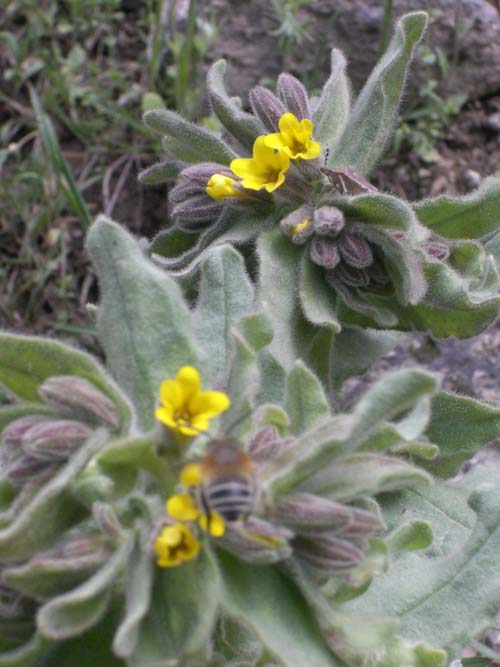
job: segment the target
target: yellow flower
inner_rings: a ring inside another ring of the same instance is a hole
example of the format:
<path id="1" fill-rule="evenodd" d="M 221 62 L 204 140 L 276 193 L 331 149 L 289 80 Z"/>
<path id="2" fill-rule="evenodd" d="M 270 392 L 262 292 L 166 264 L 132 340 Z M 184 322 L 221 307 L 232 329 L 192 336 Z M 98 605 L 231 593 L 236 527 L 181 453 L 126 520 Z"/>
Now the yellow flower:
<path id="1" fill-rule="evenodd" d="M 206 193 L 215 200 L 219 200 L 228 197 L 244 197 L 245 195 L 236 188 L 237 181 L 231 177 L 216 173 L 210 177 L 206 187 Z"/>
<path id="2" fill-rule="evenodd" d="M 175 523 L 177 524 L 165 526 L 156 538 L 154 547 L 157 557 L 157 564 L 161 567 L 174 567 L 186 562 L 193 560 L 197 556 L 200 549 L 200 543 L 194 536 L 188 527 L 180 523 Z"/>
<path id="3" fill-rule="evenodd" d="M 280 132 L 267 135 L 265 138 L 265 146 L 285 152 L 292 160 L 302 159 L 306 160 L 313 159 L 319 156 L 321 152 L 321 148 L 320 144 L 312 140 L 313 129 L 313 125 L 311 121 L 307 119 L 299 121 L 293 113 L 286 113 L 281 116 L 279 123 Z"/>
<path id="4" fill-rule="evenodd" d="M 199 526 L 206 532 L 215 537 L 221 537 L 225 531 L 225 524 L 222 518 L 217 512 L 209 511 L 208 514 L 200 510 L 195 500 L 195 496 L 189 493 L 181 493 L 171 496 L 166 503 L 166 511 L 174 520 L 186 522 L 198 521 Z M 192 488 L 201 484 L 201 467 L 197 464 L 188 464 L 181 470 L 180 480 L 182 485 L 186 488 Z"/>
<path id="5" fill-rule="evenodd" d="M 155 410 L 155 415 L 158 420 L 170 428 L 186 436 L 193 436 L 208 429 L 209 421 L 223 412 L 230 406 L 230 399 L 226 394 L 216 391 L 201 391 L 201 381 L 198 371 L 189 365 L 180 369 L 176 376 L 175 380 L 169 379 L 163 381 L 160 388 L 161 405 Z"/>
<path id="6" fill-rule="evenodd" d="M 266 136 L 262 135 L 255 140 L 253 147 L 253 158 L 241 158 L 235 159 L 231 162 L 230 167 L 233 172 L 242 179 L 242 186 L 251 190 L 260 190 L 263 188 L 268 192 L 272 192 L 282 185 L 285 179 L 285 172 L 289 169 L 290 161 L 288 154 L 284 151 L 276 151 L 266 144 Z"/>

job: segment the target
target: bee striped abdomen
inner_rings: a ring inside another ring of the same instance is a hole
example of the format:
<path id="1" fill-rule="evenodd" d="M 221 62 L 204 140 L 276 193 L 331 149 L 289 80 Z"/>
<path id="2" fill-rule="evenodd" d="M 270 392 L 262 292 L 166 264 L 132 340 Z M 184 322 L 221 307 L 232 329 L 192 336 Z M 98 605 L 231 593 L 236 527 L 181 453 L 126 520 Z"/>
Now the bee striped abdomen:
<path id="1" fill-rule="evenodd" d="M 250 480 L 235 476 L 230 476 L 226 477 L 220 477 L 203 487 L 203 504 L 211 510 L 217 512 L 225 521 L 229 522 L 236 521 L 245 517 L 251 512 L 253 506 L 254 498 L 253 486 Z"/>

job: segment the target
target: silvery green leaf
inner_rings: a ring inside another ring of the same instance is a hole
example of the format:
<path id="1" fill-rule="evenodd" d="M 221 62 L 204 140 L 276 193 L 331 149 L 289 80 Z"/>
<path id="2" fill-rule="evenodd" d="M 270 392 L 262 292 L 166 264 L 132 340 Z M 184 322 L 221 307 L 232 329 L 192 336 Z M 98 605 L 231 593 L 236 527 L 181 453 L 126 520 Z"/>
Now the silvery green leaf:
<path id="1" fill-rule="evenodd" d="M 287 377 L 285 405 L 286 411 L 290 417 L 290 430 L 295 436 L 311 429 L 329 417 L 330 411 L 328 403 L 321 384 L 312 372 L 299 360 L 293 366 Z"/>
<path id="2" fill-rule="evenodd" d="M 154 265 L 143 254 L 136 240 L 124 229 L 104 216 L 100 216 L 90 230 L 87 239 L 87 248 L 99 278 L 101 298 L 97 319 L 97 328 L 110 370 L 137 407 L 139 424 L 144 430 L 154 425 L 154 409 L 158 396 L 159 385 L 165 378 L 174 377 L 181 366 L 188 364 L 198 365 L 198 351 L 194 342 L 190 314 L 183 300 L 180 289 L 173 279 Z"/>
<path id="3" fill-rule="evenodd" d="M 320 143 L 323 149 L 332 148 L 344 129 L 347 122 L 350 109 L 350 84 L 345 72 L 346 61 L 342 53 L 334 48 L 331 52 L 331 73 L 323 88 L 313 115 L 313 125 L 314 139 Z"/>
<path id="4" fill-rule="evenodd" d="M 480 187 L 469 195 L 456 197 L 445 194 L 413 204 L 413 208 L 420 222 L 435 233 L 447 238 L 458 239 L 478 239 L 498 229 L 500 214 L 500 179 L 496 177 L 491 177 L 484 180 Z"/>
<path id="5" fill-rule="evenodd" d="M 248 430 L 250 423 L 250 415 L 259 386 L 258 370 L 255 353 L 237 333 L 233 332 L 231 339 L 230 361 L 228 365 L 229 371 L 222 388 L 231 398 L 231 404 L 228 410 L 220 416 L 221 427 L 223 431 L 231 428 L 236 421 L 238 425 L 233 434 L 240 437 Z M 242 419 L 247 415 L 248 419 Z"/>
<path id="6" fill-rule="evenodd" d="M 57 341 L 45 338 L 17 335 L 0 332 L 0 381 L 12 394 L 25 401 L 42 402 L 37 388 L 46 380 L 52 376 L 74 375 L 85 379 L 93 384 L 112 400 L 119 410 L 122 428 L 126 428 L 131 418 L 130 406 L 116 385 L 94 358 L 88 354 Z"/>
<path id="7" fill-rule="evenodd" d="M 144 122 L 154 130 L 166 136 L 165 143 L 167 150 L 182 160 L 193 162 L 202 162 L 211 161 L 226 165 L 237 156 L 222 140 L 205 128 L 191 123 L 175 112 L 164 109 L 147 111 L 144 115 Z M 179 149 L 173 151 L 169 149 L 170 137 Z"/>
<path id="8" fill-rule="evenodd" d="M 103 617 L 109 605 L 112 587 L 117 578 L 122 575 L 133 547 L 133 535 L 129 535 L 99 570 L 82 584 L 71 591 L 55 597 L 40 608 L 37 614 L 37 627 L 43 636 L 50 639 L 61 640 L 80 635 L 93 626 Z"/>
<path id="9" fill-rule="evenodd" d="M 253 630 L 270 655 L 284 667 L 296 667 L 300 665 L 314 665 L 314 667 L 335 667 L 339 664 L 322 639 L 317 625 L 306 603 L 296 588 L 292 587 L 274 568 L 267 566 L 257 567 L 240 562 L 227 554 L 221 553 L 222 596 L 221 601 L 222 610 L 230 617 L 242 622 Z"/>
<path id="10" fill-rule="evenodd" d="M 268 316 L 261 313 L 255 313 L 241 318 L 238 324 L 238 329 L 252 348 L 257 352 L 269 344 L 273 338 L 273 331 L 271 322 Z"/>
<path id="11" fill-rule="evenodd" d="M 37 633 L 26 643 L 13 649 L 6 651 L 0 651 L 0 667 L 31 667 L 35 664 L 34 662 L 47 648 L 48 642 Z"/>
<path id="12" fill-rule="evenodd" d="M 425 549 L 431 545 L 433 540 L 431 525 L 428 521 L 422 520 L 417 520 L 408 522 L 397 527 L 385 540 L 388 547 L 392 554 L 397 554 L 404 551 L 409 551 Z"/>
<path id="13" fill-rule="evenodd" d="M 176 178 L 182 169 L 186 166 L 185 162 L 173 160 L 169 160 L 154 164 L 140 172 L 138 177 L 140 182 L 147 185 L 153 185 L 166 182 Z"/>
<path id="14" fill-rule="evenodd" d="M 260 388 L 256 398 L 256 403 L 259 405 L 267 403 L 275 403 L 280 404 L 284 401 L 285 390 L 286 372 L 284 367 L 274 354 L 267 349 L 262 349 L 258 354 L 258 359 L 260 375 Z"/>
<path id="15" fill-rule="evenodd" d="M 333 333 L 338 333 L 342 330 L 337 317 L 337 296 L 333 288 L 327 284 L 324 269 L 318 266 L 311 261 L 307 253 L 303 253 L 301 260 L 300 271 L 299 295 L 301 307 L 305 318 L 314 325 L 319 326 L 327 327 L 331 329 Z"/>
<path id="16" fill-rule="evenodd" d="M 206 363 L 214 388 L 220 386 L 224 380 L 230 358 L 231 343 L 231 331 L 239 320 L 253 310 L 254 289 L 246 271 L 243 258 L 231 245 L 226 244 L 209 251 L 201 266 L 198 301 L 193 316 L 193 324 L 196 338 L 204 352 Z"/>
<path id="17" fill-rule="evenodd" d="M 329 166 L 349 166 L 362 175 L 368 174 L 379 160 L 384 148 L 392 133 L 397 118 L 400 99 L 405 80 L 407 69 L 415 46 L 421 38 L 427 22 L 427 14 L 423 12 L 414 12 L 405 15 L 397 22 L 394 36 L 382 58 L 372 72 L 365 85 L 355 102 L 347 124 L 329 160 Z"/>
<path id="18" fill-rule="evenodd" d="M 226 90 L 224 82 L 224 78 L 226 70 L 226 61 L 220 60 L 211 66 L 207 75 L 207 88 L 212 110 L 229 133 L 251 154 L 254 141 L 260 135 L 265 134 L 265 127 L 256 117 L 242 110 L 240 106 L 229 96 Z"/>
<path id="19" fill-rule="evenodd" d="M 109 469 L 109 466 L 129 466 L 135 469 L 141 468 L 148 471 L 155 476 L 161 476 L 165 470 L 166 464 L 166 460 L 157 455 L 157 437 L 154 432 L 140 436 L 135 436 L 127 438 L 119 438 L 108 441 L 96 458 L 97 462 L 103 465 L 104 469 Z"/>
<path id="20" fill-rule="evenodd" d="M 156 568 L 155 576 L 150 607 L 140 626 L 138 642 L 134 652 L 127 662 L 128 667 L 172 667 L 179 665 L 205 647 L 209 650 L 211 634 L 215 624 L 221 596 L 221 586 L 217 567 L 214 557 L 204 548 L 195 560 L 177 568 Z"/>

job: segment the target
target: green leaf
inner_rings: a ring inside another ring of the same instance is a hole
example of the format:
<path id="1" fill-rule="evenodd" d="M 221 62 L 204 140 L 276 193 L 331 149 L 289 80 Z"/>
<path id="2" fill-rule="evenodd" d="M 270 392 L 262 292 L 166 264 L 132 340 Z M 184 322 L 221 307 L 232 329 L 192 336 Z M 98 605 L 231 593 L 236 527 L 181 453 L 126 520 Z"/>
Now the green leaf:
<path id="1" fill-rule="evenodd" d="M 100 282 L 101 301 L 97 318 L 97 329 L 111 372 L 136 405 L 139 417 L 139 425 L 147 431 L 154 423 L 154 408 L 157 400 L 159 386 L 165 378 L 174 377 L 181 366 L 188 364 L 197 365 L 198 356 L 193 337 L 190 314 L 184 302 L 178 285 L 166 274 L 152 264 L 142 253 L 139 245 L 127 231 L 104 216 L 100 216 L 89 231 L 87 242 L 88 250 Z"/>
<path id="2" fill-rule="evenodd" d="M 141 468 L 148 471 L 155 476 L 161 476 L 165 470 L 167 465 L 166 461 L 157 454 L 157 438 L 153 432 L 144 436 L 113 440 L 106 445 L 96 458 L 97 462 L 105 466 L 129 466 L 133 468 Z"/>
<path id="3" fill-rule="evenodd" d="M 331 52 L 331 73 L 323 88 L 319 99 L 317 108 L 313 116 L 314 137 L 324 148 L 333 146 L 346 125 L 350 109 L 350 84 L 345 72 L 346 61 L 342 53 L 334 48 Z"/>
<path id="4" fill-rule="evenodd" d="M 427 431 L 427 435 L 432 442 L 439 446 L 440 451 L 438 456 L 426 466 L 439 477 L 451 477 L 459 471 L 461 465 L 467 460 L 481 447 L 497 439 L 500 435 L 500 408 L 491 405 L 465 396 L 461 396 L 447 392 L 439 392 L 432 399 L 432 418 Z"/>
<path id="5" fill-rule="evenodd" d="M 138 177 L 140 182 L 147 185 L 153 185 L 166 182 L 176 178 L 180 172 L 187 164 L 184 162 L 173 160 L 169 160 L 154 164 L 139 173 Z"/>
<path id="6" fill-rule="evenodd" d="M 92 456 L 96 454 L 105 442 L 107 436 L 107 432 L 103 429 L 97 431 L 91 439 L 75 453 L 67 464 L 48 482 L 39 491 L 19 513 L 11 524 L 0 530 L 0 562 L 19 560 L 29 557 L 51 543 L 80 516 L 81 509 L 65 492 L 73 480 L 85 466 Z"/>
<path id="7" fill-rule="evenodd" d="M 171 137 L 179 150 L 169 151 L 182 160 L 186 160 L 190 162 L 216 162 L 223 165 L 227 165 L 237 156 L 224 142 L 205 128 L 191 123 L 175 112 L 163 108 L 146 112 L 143 117 L 146 124 L 157 132 L 167 136 L 166 145 L 168 150 Z"/>
<path id="8" fill-rule="evenodd" d="M 432 557 L 427 553 L 414 552 L 401 555 L 387 573 L 376 579 L 362 598 L 346 603 L 347 613 L 380 614 L 397 616 L 400 620 L 399 635 L 408 641 L 424 641 L 447 650 L 451 658 L 457 657 L 463 647 L 468 645 L 483 631 L 494 624 L 500 605 L 500 586 L 498 580 L 498 555 L 500 547 L 500 479 L 498 470 L 483 466 L 473 477 L 453 483 L 437 483 L 436 496 L 439 489 L 456 488 L 467 498 L 471 484 L 475 490 L 470 496 L 469 503 L 477 515 L 475 526 L 464 544 L 463 526 L 468 520 L 468 512 L 462 513 L 458 504 L 455 508 L 459 526 L 442 513 L 434 515 L 433 530 L 444 520 L 449 533 L 459 529 L 461 540 L 453 539 L 456 549 L 451 553 Z"/>
<path id="9" fill-rule="evenodd" d="M 128 667 L 171 667 L 182 663 L 182 658 L 188 658 L 209 645 L 211 633 L 215 623 L 221 594 L 219 576 L 214 557 L 204 548 L 194 561 L 175 568 L 157 568 L 150 607 L 141 624 L 137 646 L 128 663 Z"/>
<path id="10" fill-rule="evenodd" d="M 37 634 L 25 644 L 7 652 L 0 652 L 0 667 L 32 667 L 36 659 L 46 650 L 47 644 L 46 640 Z M 38 667 L 38 662 L 36 664 Z"/>
<path id="11" fill-rule="evenodd" d="M 130 556 L 133 546 L 133 535 L 129 534 L 127 538 L 102 567 L 97 572 L 81 585 L 69 592 L 55 597 L 40 608 L 37 615 L 37 626 L 41 634 L 49 639 L 60 640 L 70 638 L 81 634 L 96 624 L 105 614 L 109 604 L 112 586 L 117 578 L 121 575 Z"/>
<path id="12" fill-rule="evenodd" d="M 231 617 L 251 627 L 272 657 L 285 667 L 296 667 L 300 665 L 310 665 L 316 667 L 335 667 L 338 663 L 322 639 L 316 622 L 309 608 L 296 588 L 275 569 L 267 566 L 256 567 L 237 560 L 225 553 L 220 553 L 222 580 L 222 610 Z"/>
<path id="13" fill-rule="evenodd" d="M 392 532 L 385 541 L 388 546 L 391 553 L 396 554 L 405 551 L 409 551 L 425 549 L 431 545 L 433 537 L 430 523 L 428 521 L 416 520 L 402 525 Z"/>
<path id="14" fill-rule="evenodd" d="M 313 263 L 305 252 L 302 257 L 300 272 L 299 294 L 302 311 L 306 320 L 317 326 L 325 326 L 330 328 L 335 333 L 339 333 L 341 329 L 337 316 L 337 298 L 334 289 L 327 284 L 325 278 L 324 269 Z"/>
<path id="15" fill-rule="evenodd" d="M 357 99 L 354 105 L 346 127 L 330 159 L 330 165 L 351 167 L 362 175 L 368 174 L 379 159 L 386 144 L 392 133 L 398 114 L 398 109 L 407 69 L 415 46 L 420 39 L 427 23 L 427 14 L 423 12 L 415 12 L 404 15 L 397 23 L 394 36 L 386 52 L 373 71 Z"/>
<path id="16" fill-rule="evenodd" d="M 273 338 L 273 331 L 271 323 L 268 317 L 260 313 L 256 313 L 242 318 L 238 324 L 238 329 L 252 348 L 256 351 L 260 350 L 271 342 Z"/>
<path id="17" fill-rule="evenodd" d="M 252 284 L 247 274 L 242 256 L 233 248 L 227 244 L 209 251 L 201 267 L 201 278 L 199 288 L 199 296 L 193 319 L 193 324 L 196 337 L 204 353 L 209 374 L 214 387 L 220 386 L 226 376 L 231 347 L 231 331 L 239 320 L 253 310 L 254 292 Z"/>
<path id="18" fill-rule="evenodd" d="M 243 111 L 236 101 L 228 95 L 225 88 L 224 79 L 226 68 L 226 61 L 220 60 L 211 66 L 207 75 L 207 87 L 210 103 L 212 110 L 230 134 L 234 136 L 241 145 L 251 154 L 254 142 L 258 135 L 265 134 L 265 129 L 261 122 L 253 115 Z"/>
<path id="19" fill-rule="evenodd" d="M 117 387 L 96 360 L 88 354 L 59 342 L 45 338 L 25 336 L 0 332 L 0 382 L 17 397 L 25 401 L 42 402 L 37 389 L 49 376 L 74 375 L 87 379 L 110 398 L 117 405 L 124 429 L 130 419 L 130 407 Z M 41 406 L 37 410 L 44 411 Z"/>
<path id="20" fill-rule="evenodd" d="M 137 541 L 128 563 L 125 581 L 125 615 L 116 632 L 113 642 L 113 651 L 118 657 L 127 658 L 133 654 L 138 641 L 140 626 L 149 609 L 152 592 L 152 588 L 155 570 L 155 564 L 149 552 L 141 547 L 140 541 Z"/>
<path id="21" fill-rule="evenodd" d="M 258 355 L 258 360 L 260 375 L 260 388 L 256 397 L 256 403 L 259 405 L 267 403 L 273 403 L 280 404 L 283 402 L 285 394 L 286 372 L 284 367 L 268 349 L 262 349 Z"/>
<path id="22" fill-rule="evenodd" d="M 234 432 L 235 436 L 243 437 L 250 424 L 250 419 L 239 422 L 246 415 L 250 416 L 258 386 L 258 370 L 255 354 L 237 333 L 232 333 L 232 342 L 231 359 L 229 363 L 230 373 L 222 390 L 231 398 L 231 406 L 220 418 L 221 428 L 223 432 L 231 428 L 236 421 L 238 425 Z"/>
<path id="23" fill-rule="evenodd" d="M 339 206 L 345 213 L 348 218 L 364 229 L 369 228 L 374 225 L 384 229 L 390 229 L 402 231 L 411 235 L 415 233 L 415 228 L 417 221 L 414 212 L 409 204 L 394 196 L 382 193 L 368 193 L 348 198 L 345 202 L 341 202 Z"/>
<path id="24" fill-rule="evenodd" d="M 452 239 L 478 239 L 497 229 L 499 225 L 500 213 L 500 178 L 491 177 L 484 180 L 479 189 L 466 196 L 455 197 L 448 195 L 442 195 L 413 204 L 413 208 L 420 222 L 437 234 Z"/>
<path id="25" fill-rule="evenodd" d="M 37 414 L 38 415 L 48 415 L 53 416 L 54 414 L 53 410 L 47 406 L 39 403 L 14 403 L 0 408 L 0 432 L 11 422 L 25 416 Z"/>
<path id="26" fill-rule="evenodd" d="M 328 403 L 321 384 L 312 372 L 299 360 L 294 365 L 287 378 L 285 407 L 287 413 L 290 417 L 290 432 L 296 435 L 309 430 L 330 416 L 330 411 Z"/>

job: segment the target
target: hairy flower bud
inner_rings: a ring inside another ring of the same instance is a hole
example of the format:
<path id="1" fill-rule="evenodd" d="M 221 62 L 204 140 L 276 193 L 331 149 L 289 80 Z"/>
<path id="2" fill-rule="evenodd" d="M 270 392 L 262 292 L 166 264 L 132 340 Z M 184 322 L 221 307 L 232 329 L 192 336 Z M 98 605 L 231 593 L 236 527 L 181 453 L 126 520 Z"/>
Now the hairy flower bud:
<path id="1" fill-rule="evenodd" d="M 180 203 L 188 199 L 199 195 L 205 193 L 205 188 L 198 185 L 191 183 L 181 182 L 175 186 L 168 192 L 169 204 L 174 205 Z"/>
<path id="2" fill-rule="evenodd" d="M 222 211 L 223 205 L 206 194 L 201 194 L 176 205 L 172 211 L 172 215 L 176 222 L 179 228 L 186 232 L 196 233 L 203 227 L 211 222 L 214 222 Z"/>
<path id="3" fill-rule="evenodd" d="M 252 436 L 249 443 L 248 452 L 254 462 L 259 463 L 268 461 L 273 459 L 278 455 L 282 448 L 282 443 L 277 427 L 270 425 L 266 425 L 259 428 Z"/>
<path id="4" fill-rule="evenodd" d="M 243 561 L 255 563 L 273 563 L 290 557 L 292 550 L 288 542 L 294 535 L 291 531 L 254 517 L 249 517 L 243 527 L 235 526 L 227 529 L 223 537 L 219 538 L 218 543 Z"/>
<path id="5" fill-rule="evenodd" d="M 254 113 L 262 122 L 266 129 L 270 132 L 277 132 L 279 120 L 287 110 L 281 101 L 270 91 L 264 87 L 259 85 L 251 89 L 249 93 L 249 102 Z"/>
<path id="6" fill-rule="evenodd" d="M 337 282 L 339 281 L 351 287 L 367 287 L 370 283 L 370 275 L 368 270 L 353 268 L 355 267 L 350 266 L 344 262 L 340 262 L 333 271 L 328 271 L 326 275 L 327 280 L 331 285 L 335 287 Z"/>
<path id="7" fill-rule="evenodd" d="M 283 73 L 279 75 L 277 82 L 277 91 L 278 95 L 283 102 L 287 110 L 295 115 L 299 121 L 305 119 L 311 119 L 312 115 L 306 90 L 302 83 L 292 75 L 287 73 Z"/>
<path id="8" fill-rule="evenodd" d="M 295 244 L 300 245 L 304 244 L 313 233 L 312 216 L 312 209 L 308 206 L 304 205 L 293 211 L 280 221 L 280 225 L 281 229 Z"/>
<path id="9" fill-rule="evenodd" d="M 292 544 L 295 555 L 304 561 L 321 575 L 326 576 L 334 576 L 341 577 L 360 564 L 364 559 L 363 551 L 350 542 L 329 534 L 325 534 L 320 537 L 311 538 L 299 537 L 293 540 Z"/>
<path id="10" fill-rule="evenodd" d="M 23 434 L 22 447 L 25 452 L 36 459 L 47 462 L 67 460 L 93 433 L 92 429 L 81 422 L 70 420 L 48 420 L 33 426 Z"/>
<path id="11" fill-rule="evenodd" d="M 330 206 L 322 206 L 314 211 L 314 233 L 323 236 L 327 236 L 336 237 L 341 232 L 345 225 L 345 220 L 343 212 L 338 208 Z"/>
<path id="12" fill-rule="evenodd" d="M 431 242 L 426 242 L 421 245 L 428 257 L 436 259 L 443 262 L 447 260 L 450 254 L 450 250 L 449 246 L 444 243 L 435 241 L 429 241 Z"/>
<path id="13" fill-rule="evenodd" d="M 0 459 L 4 467 L 9 465 L 14 460 L 24 455 L 22 448 L 22 440 L 25 433 L 34 426 L 47 421 L 48 417 L 37 415 L 30 415 L 16 420 L 12 422 L 3 430 L 1 438 Z"/>
<path id="14" fill-rule="evenodd" d="M 54 376 L 43 382 L 38 391 L 43 399 L 57 410 L 80 418 L 89 420 L 93 422 L 98 421 L 105 423 L 114 429 L 118 428 L 120 421 L 117 407 L 111 399 L 90 382 L 80 377 L 74 376 Z"/>
<path id="15" fill-rule="evenodd" d="M 114 540 L 118 539 L 121 536 L 122 532 L 118 517 L 114 509 L 110 504 L 98 501 L 95 501 L 92 506 L 92 513 L 97 525 L 103 533 Z"/>
<path id="16" fill-rule="evenodd" d="M 349 234 L 343 234 L 338 240 L 338 247 L 341 257 L 346 263 L 355 268 L 362 269 L 367 268 L 373 261 L 373 254 L 369 244 L 362 237 Z"/>
<path id="17" fill-rule="evenodd" d="M 310 251 L 310 258 L 314 263 L 327 269 L 334 269 L 340 262 L 340 256 L 336 241 L 327 237 L 315 236 L 311 242 Z"/>
<path id="18" fill-rule="evenodd" d="M 381 261 L 375 258 L 375 259 L 371 266 L 367 270 L 371 280 L 376 283 L 382 285 L 389 283 L 389 275 L 385 267 Z"/>
<path id="19" fill-rule="evenodd" d="M 204 191 L 207 184 L 213 174 L 218 173 L 230 177 L 234 177 L 234 174 L 229 167 L 213 162 L 205 162 L 203 163 L 195 164 L 186 168 L 180 173 L 181 181 L 184 179 L 190 183 L 198 186 Z"/>
<path id="20" fill-rule="evenodd" d="M 14 486 L 19 488 L 39 477 L 49 477 L 56 470 L 57 466 L 51 465 L 46 461 L 43 461 L 27 454 L 23 454 L 13 462 L 5 469 L 6 475 L 9 480 Z"/>

